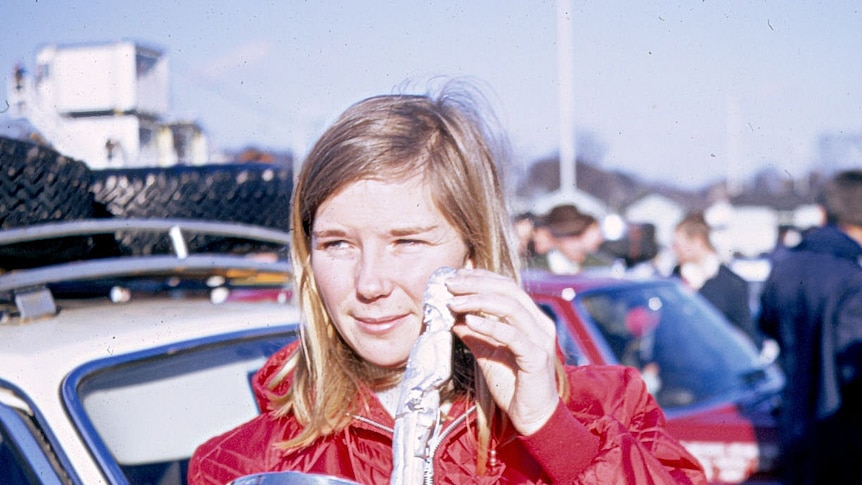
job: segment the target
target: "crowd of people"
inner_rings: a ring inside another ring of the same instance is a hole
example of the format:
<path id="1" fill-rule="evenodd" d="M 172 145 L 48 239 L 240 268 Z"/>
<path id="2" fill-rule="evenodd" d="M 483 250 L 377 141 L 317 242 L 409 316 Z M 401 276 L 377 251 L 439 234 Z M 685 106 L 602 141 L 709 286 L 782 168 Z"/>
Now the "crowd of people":
<path id="1" fill-rule="evenodd" d="M 779 417 L 782 481 L 788 484 L 862 484 L 862 361 L 862 178 L 862 169 L 837 173 L 824 190 L 819 202 L 824 214 L 823 226 L 803 232 L 784 229 L 770 259 L 772 269 L 762 291 L 758 314 L 752 314 L 748 283 L 722 261 L 712 241 L 712 229 L 702 213 L 689 213 L 675 227 L 671 249 L 676 264 L 668 275 L 655 270 L 656 275 L 676 278 L 700 294 L 765 353 L 777 353 L 786 381 Z M 522 260 L 526 267 L 566 274 L 580 273 L 593 262 L 609 265 L 614 256 L 602 253 L 602 235 L 585 229 L 598 227 L 594 219 L 571 205 L 556 206 L 544 216 L 523 214 L 515 218 Z"/>
<path id="2" fill-rule="evenodd" d="M 519 238 L 519 249 L 523 266 L 533 270 L 548 271 L 555 274 L 576 274 L 591 269 L 603 268 L 616 272 L 635 272 L 640 276 L 675 277 L 699 293 L 760 348 L 764 342 L 764 337 L 757 327 L 749 302 L 749 284 L 722 260 L 712 241 L 712 228 L 701 211 L 686 214 L 676 225 L 670 250 L 674 264 L 665 272 L 653 261 L 659 254 L 659 247 L 641 253 L 634 261 L 625 254 L 618 254 L 607 245 L 598 220 L 592 215 L 582 212 L 573 203 L 554 206 L 546 215 L 538 216 L 531 213 L 521 214 L 514 218 L 515 231 Z"/>

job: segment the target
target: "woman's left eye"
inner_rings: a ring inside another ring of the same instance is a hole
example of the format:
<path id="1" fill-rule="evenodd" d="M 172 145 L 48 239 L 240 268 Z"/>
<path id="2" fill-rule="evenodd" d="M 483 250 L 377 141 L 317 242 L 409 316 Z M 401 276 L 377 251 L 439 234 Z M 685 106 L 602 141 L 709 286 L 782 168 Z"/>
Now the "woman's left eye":
<path id="1" fill-rule="evenodd" d="M 403 239 L 399 239 L 395 241 L 396 245 L 405 246 L 412 246 L 424 244 L 424 241 L 418 239 L 414 239 L 404 238 Z"/>

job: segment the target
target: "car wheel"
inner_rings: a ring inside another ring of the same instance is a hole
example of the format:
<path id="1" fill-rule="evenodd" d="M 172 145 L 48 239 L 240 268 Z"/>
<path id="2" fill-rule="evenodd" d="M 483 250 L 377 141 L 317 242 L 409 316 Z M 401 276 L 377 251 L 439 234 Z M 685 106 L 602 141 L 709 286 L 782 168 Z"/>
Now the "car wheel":
<path id="1" fill-rule="evenodd" d="M 22 140 L 0 137 L 0 229 L 18 228 L 43 223 L 87 219 L 93 216 L 93 199 L 90 190 L 90 171 L 85 163 L 62 156 L 52 149 Z M 91 248 L 92 241 L 86 237 L 70 237 L 61 239 L 40 241 L 0 246 L 0 267 L 7 270 L 38 266 L 84 257 Z"/>
<path id="2" fill-rule="evenodd" d="M 159 167 L 155 168 L 94 170 L 92 188 L 96 202 L 111 216 L 117 218 L 182 218 L 244 223 L 284 230 L 289 228 L 289 207 L 292 184 L 291 174 L 287 168 L 266 164 L 226 164 L 221 165 Z M 116 236 L 121 252 L 135 254 L 163 254 L 171 251 L 170 241 L 163 235 L 121 233 Z M 218 251 L 247 251 L 249 246 L 260 247 L 243 241 L 212 236 L 195 235 L 187 241 L 190 250 L 197 252 Z"/>

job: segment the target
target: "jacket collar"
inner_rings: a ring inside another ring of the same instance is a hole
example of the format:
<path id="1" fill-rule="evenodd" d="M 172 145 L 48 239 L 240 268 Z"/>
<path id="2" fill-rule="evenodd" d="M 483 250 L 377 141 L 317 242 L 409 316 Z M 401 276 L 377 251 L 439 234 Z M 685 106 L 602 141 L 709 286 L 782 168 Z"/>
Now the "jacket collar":
<path id="1" fill-rule="evenodd" d="M 353 415 L 353 417 L 364 422 L 371 422 L 379 428 L 394 430 L 395 422 L 394 418 L 388 413 L 383 405 L 372 391 L 368 387 L 364 385 L 360 387 L 359 394 L 368 404 Z M 468 403 L 463 399 L 459 399 L 452 404 L 445 417 L 443 423 L 445 428 L 447 424 L 458 420 L 462 415 L 471 413 L 473 408 L 468 408 Z"/>
<path id="2" fill-rule="evenodd" d="M 842 231 L 836 225 L 828 225 L 823 227 L 812 230 L 805 235 L 801 243 L 795 248 L 796 250 L 830 254 L 836 257 L 853 261 L 858 264 L 862 254 L 862 247 L 855 241 Z"/>

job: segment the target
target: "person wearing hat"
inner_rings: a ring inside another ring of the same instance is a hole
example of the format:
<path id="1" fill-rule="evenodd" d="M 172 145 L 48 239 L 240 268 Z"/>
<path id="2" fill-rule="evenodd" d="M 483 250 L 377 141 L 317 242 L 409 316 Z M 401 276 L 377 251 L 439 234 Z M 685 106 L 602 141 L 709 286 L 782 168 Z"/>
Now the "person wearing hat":
<path id="1" fill-rule="evenodd" d="M 597 253 L 604 240 L 598 220 L 594 216 L 581 212 L 576 206 L 569 204 L 555 206 L 547 215 L 545 219 L 545 225 L 553 239 L 553 248 L 547 252 L 548 269 L 552 272 L 558 274 L 575 274 L 581 272 L 585 267 L 608 266 L 612 263 L 604 259 Z"/>

